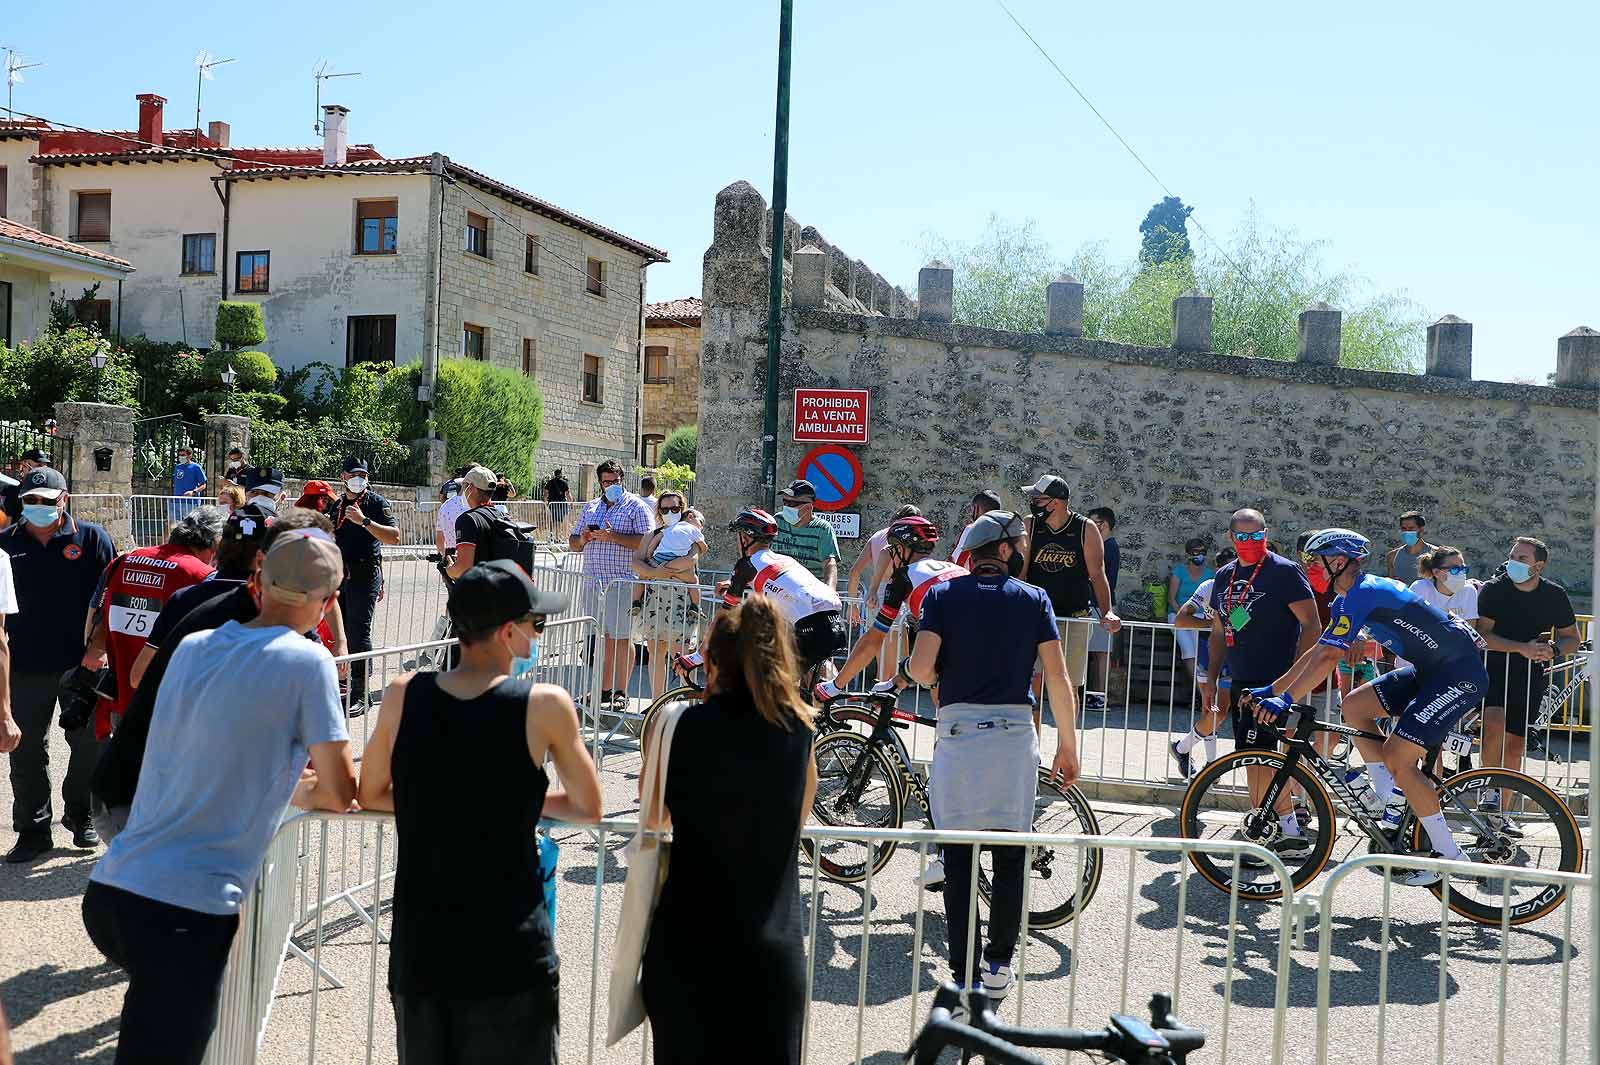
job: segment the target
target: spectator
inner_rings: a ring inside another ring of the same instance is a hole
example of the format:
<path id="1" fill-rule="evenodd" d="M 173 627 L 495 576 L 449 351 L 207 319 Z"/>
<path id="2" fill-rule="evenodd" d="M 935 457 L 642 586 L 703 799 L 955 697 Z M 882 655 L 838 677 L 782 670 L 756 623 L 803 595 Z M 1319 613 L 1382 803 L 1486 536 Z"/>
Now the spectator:
<path id="1" fill-rule="evenodd" d="M 401 537 L 389 501 L 368 487 L 367 462 L 350 456 L 343 463 L 344 492 L 331 515 L 343 560 L 344 582 L 338 596 L 348 645 L 352 655 L 370 651 L 374 613 L 383 593 L 381 545 L 397 545 Z M 366 713 L 368 702 L 367 681 L 369 661 L 359 660 L 351 663 L 348 696 L 351 717 Z"/>
<path id="2" fill-rule="evenodd" d="M 9 753 L 15 750 L 22 740 L 22 733 L 12 711 L 9 679 L 11 675 L 10 646 L 3 617 L 17 613 L 18 605 L 9 552 L 0 550 L 0 753 Z"/>
<path id="3" fill-rule="evenodd" d="M 1419 579 L 1410 584 L 1410 590 L 1420 598 L 1444 612 L 1468 622 L 1475 622 L 1479 615 L 1478 604 L 1481 585 L 1469 579 L 1469 568 L 1460 549 L 1450 546 L 1439 546 L 1418 559 Z M 1397 656 L 1395 660 L 1397 669 L 1409 664 Z"/>
<path id="4" fill-rule="evenodd" d="M 556 543 L 561 537 L 561 531 L 565 529 L 569 509 L 570 487 L 560 468 L 556 468 L 552 477 L 547 480 L 543 487 L 543 498 L 547 504 L 550 523 L 550 543 Z"/>
<path id="5" fill-rule="evenodd" d="M 642 987 L 654 1039 L 656 1065 L 727 1062 L 797 1065 L 800 1059 L 806 988 L 798 870 L 794 855 L 818 785 L 812 750 L 813 709 L 799 698 L 797 663 L 787 624 L 765 596 L 754 595 L 717 616 L 705 646 L 708 694 L 704 702 L 683 709 L 666 769 L 664 803 L 674 845 L 643 960 Z M 710 957 L 739 975 L 718 986 L 718 1022 L 706 1023 L 700 974 Z M 657 751 L 651 739 L 640 781 L 649 779 Z"/>
<path id="6" fill-rule="evenodd" d="M 602 495 L 585 506 L 568 542 L 570 552 L 581 552 L 586 601 L 582 611 L 598 619 L 602 679 L 601 706 L 593 709 L 596 713 L 609 708 L 626 708 L 628 697 L 628 684 L 632 665 L 630 599 L 633 554 L 651 528 L 651 516 L 641 500 L 623 487 L 624 470 L 620 462 L 608 458 L 595 470 Z"/>
<path id="7" fill-rule="evenodd" d="M 315 624 L 337 593 L 342 575 L 339 549 L 322 531 L 297 530 L 275 540 L 260 570 L 261 614 L 248 624 L 233 622 L 186 639 L 175 654 L 157 700 L 146 755 L 151 773 L 162 785 L 138 791 L 126 827 L 93 870 L 83 903 L 84 926 L 98 949 L 130 977 L 121 1015 L 118 1058 L 127 1062 L 200 1063 L 217 1020 L 222 976 L 239 927 L 239 914 L 290 799 L 300 807 L 338 811 L 351 809 L 356 783 L 332 658 L 300 635 Z"/>
<path id="8" fill-rule="evenodd" d="M 441 502 L 436 515 L 435 524 L 434 542 L 442 564 L 448 566 L 455 552 L 458 540 L 457 533 L 457 522 L 468 506 L 463 490 L 464 471 L 458 477 L 446 482 L 441 492 Z"/>
<path id="9" fill-rule="evenodd" d="M 22 506 L 18 492 L 19 481 L 35 468 L 45 467 L 49 465 L 49 457 L 43 450 L 36 448 L 23 452 L 16 464 L 17 478 L 6 477 L 4 485 L 0 490 L 0 504 L 9 524 L 14 525 L 22 521 Z"/>
<path id="10" fill-rule="evenodd" d="M 844 594 L 847 599 L 861 598 L 863 602 L 859 605 L 853 603 L 847 608 L 851 625 L 870 624 L 881 606 L 885 587 L 893 571 L 892 561 L 887 558 L 888 525 L 871 534 L 847 575 L 847 588 Z M 895 663 L 902 657 L 900 641 L 893 639 L 892 633 L 880 646 L 877 654 L 878 676 L 883 679 L 892 675 Z M 921 516 L 921 511 L 916 505 L 906 504 L 898 508 L 890 522 L 911 516 Z M 904 622 L 897 631 L 904 632 Z"/>
<path id="11" fill-rule="evenodd" d="M 504 474 L 497 474 L 496 483 L 492 493 L 492 499 L 496 502 L 507 502 L 516 498 L 515 486 L 510 483 Z"/>
<path id="12" fill-rule="evenodd" d="M 176 453 L 176 462 L 172 478 L 172 494 L 175 498 L 170 505 L 169 511 L 171 520 L 178 521 L 197 505 L 197 498 L 203 495 L 207 480 L 204 467 L 192 460 L 192 450 L 187 446 L 180 446 Z"/>
<path id="13" fill-rule="evenodd" d="M 217 504 L 227 514 L 231 514 L 246 504 L 246 495 L 244 489 L 240 486 L 229 484 L 218 490 Z"/>
<path id="14" fill-rule="evenodd" d="M 772 550 L 795 559 L 831 588 L 836 589 L 840 552 L 833 526 L 815 513 L 816 488 L 808 481 L 798 478 L 786 488 L 782 496 L 782 507 L 777 516 L 778 534 L 772 545 Z"/>
<path id="15" fill-rule="evenodd" d="M 446 576 L 452 580 L 458 578 L 474 565 L 497 559 L 495 539 L 503 518 L 493 502 L 493 493 L 499 479 L 493 471 L 475 464 L 461 477 L 462 501 L 453 533 L 454 559 L 447 565 Z"/>
<path id="16" fill-rule="evenodd" d="M 1168 623 L 1176 623 L 1177 614 L 1191 599 L 1201 584 L 1215 577 L 1215 571 L 1207 565 L 1206 543 L 1203 537 L 1192 536 L 1185 542 L 1184 559 L 1171 567 L 1167 584 Z M 1195 678 L 1199 639 L 1195 629 L 1179 626 L 1175 634 L 1179 654 L 1190 676 Z"/>
<path id="17" fill-rule="evenodd" d="M 542 816 L 571 822 L 594 822 L 601 812 L 600 787 L 571 699 L 562 688 L 519 678 L 536 660 L 545 618 L 566 608 L 566 597 L 540 591 L 514 562 L 500 559 L 470 568 L 450 590 L 448 613 L 461 641 L 461 665 L 444 673 L 413 673 L 391 682 L 364 753 L 358 794 L 363 809 L 394 811 L 399 845 L 388 972 L 399 1045 L 412 1065 L 463 1062 L 556 1062 L 559 1025 L 556 951 L 550 915 L 544 912 L 544 876 L 534 829 Z M 462 854 L 475 855 L 472 903 L 463 909 L 460 880 L 451 870 Z M 454 813 L 465 790 L 477 795 L 481 813 L 464 821 Z M 552 791 L 543 764 L 552 760 L 562 787 Z"/>
<path id="18" fill-rule="evenodd" d="M 696 560 L 706 549 L 702 520 L 696 511 L 686 510 L 682 494 L 669 490 L 661 493 L 656 509 L 661 525 L 644 536 L 632 557 L 634 574 L 652 585 L 638 585 L 639 599 L 634 603 L 641 638 L 645 641 L 649 664 L 650 690 L 653 698 L 666 690 L 668 664 L 674 654 L 683 652 L 691 635 L 697 631 L 701 616 Z"/>
<path id="19" fill-rule="evenodd" d="M 319 480 L 311 480 L 306 483 L 300 496 L 294 505 L 301 508 L 313 510 L 319 513 L 331 516 L 337 504 L 338 496 L 327 481 Z"/>
<path id="20" fill-rule="evenodd" d="M 258 472 L 254 466 L 248 463 L 241 448 L 235 447 L 229 449 L 222 480 L 224 486 L 231 485 L 248 489 L 250 481 Z"/>
<path id="21" fill-rule="evenodd" d="M 1089 643 L 1089 681 L 1095 691 L 1085 693 L 1085 706 L 1090 709 L 1105 709 L 1109 684 L 1110 662 L 1113 640 L 1112 633 L 1102 626 L 1091 631 Z M 1108 507 L 1099 507 L 1088 511 L 1087 518 L 1098 527 L 1103 540 L 1105 573 L 1110 590 L 1110 602 L 1115 607 L 1118 577 L 1120 570 L 1120 546 L 1114 535 L 1116 521 L 1114 511 Z"/>
<path id="22" fill-rule="evenodd" d="M 657 497 L 657 485 L 653 476 L 647 474 L 641 477 L 639 494 L 641 501 L 649 511 L 653 523 L 659 524 L 657 509 L 658 504 Z"/>
<path id="23" fill-rule="evenodd" d="M 245 502 L 263 508 L 275 515 L 285 504 L 286 497 L 283 474 L 278 470 L 271 468 L 257 468 L 251 467 L 246 474 L 245 491 Z"/>
<path id="24" fill-rule="evenodd" d="M 1419 577 L 1419 561 L 1423 554 L 1434 549 L 1436 545 L 1426 542 L 1424 538 L 1426 519 L 1420 512 L 1413 510 L 1402 514 L 1399 519 L 1400 538 L 1401 544 L 1388 552 L 1386 558 L 1386 576 L 1409 584 Z"/>
<path id="25" fill-rule="evenodd" d="M 1529 716 L 1536 713 L 1548 686 L 1548 663 L 1563 654 L 1574 654 L 1581 646 L 1574 613 L 1565 587 L 1542 577 L 1549 555 L 1547 545 L 1538 539 L 1521 535 L 1514 540 L 1502 573 L 1489 580 L 1479 591 L 1477 629 L 1489 649 L 1487 664 L 1490 684 L 1483 717 L 1482 766 L 1520 770 L 1525 750 Z M 1479 800 L 1478 809 L 1499 813 L 1500 795 L 1486 792 Z M 1514 829 L 1516 824 L 1505 817 L 1504 824 Z"/>
<path id="26" fill-rule="evenodd" d="M 62 673 L 79 665 L 99 669 L 99 659 L 85 660 L 85 619 L 101 576 L 114 554 L 111 538 L 101 526 L 77 520 L 70 512 L 66 481 L 58 471 L 41 465 L 29 472 L 18 487 L 24 522 L 0 531 L 0 546 L 10 557 L 15 584 L 18 621 L 9 634 L 11 665 L 9 688 L 12 715 L 23 736 L 10 755 L 13 825 L 19 836 L 5 861 L 17 863 L 30 861 L 52 849 L 53 815 L 49 774 L 48 733 L 55 714 Z M 80 849 L 99 845 L 91 819 L 90 781 L 99 750 L 87 716 L 80 722 L 63 721 L 71 754 L 61 792 L 65 809 L 63 823 Z"/>
<path id="27" fill-rule="evenodd" d="M 1228 689 L 1230 682 L 1225 661 L 1219 662 L 1213 669 L 1209 660 L 1210 643 L 1207 636 L 1212 626 L 1209 604 L 1215 577 L 1209 577 L 1198 585 L 1191 596 L 1178 609 L 1174 622 L 1180 633 L 1186 630 L 1199 630 L 1195 679 L 1201 694 L 1200 720 L 1186 735 L 1172 744 L 1185 781 L 1199 769 L 1192 761 L 1192 748 L 1204 740 L 1206 763 L 1216 759 L 1216 735 L 1221 723 L 1221 711 L 1218 705 L 1218 693 Z M 1213 569 L 1220 569 L 1236 557 L 1231 547 L 1223 547 L 1215 556 Z"/>

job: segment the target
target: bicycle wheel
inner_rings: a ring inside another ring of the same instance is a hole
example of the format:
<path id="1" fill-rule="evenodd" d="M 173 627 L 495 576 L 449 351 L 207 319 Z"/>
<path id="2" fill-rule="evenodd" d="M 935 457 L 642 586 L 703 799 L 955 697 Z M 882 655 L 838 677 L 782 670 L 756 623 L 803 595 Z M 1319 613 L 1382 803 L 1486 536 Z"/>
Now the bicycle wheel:
<path id="1" fill-rule="evenodd" d="M 1028 927 L 1034 930 L 1053 929 L 1069 922 L 1094 898 L 1103 870 L 1103 850 L 1098 847 L 1069 844 L 1035 847 L 1030 864 Z M 1097 836 L 1100 832 L 1096 816 L 1084 794 L 1075 785 L 1062 789 L 1041 766 L 1033 827 L 1035 833 L 1054 835 Z M 985 851 L 980 859 L 979 892 L 985 903 L 989 903 L 991 891 L 990 853 Z"/>
<path id="2" fill-rule="evenodd" d="M 824 736 L 816 742 L 814 755 L 818 772 L 818 788 L 811 812 L 824 824 L 856 828 L 900 828 L 903 810 L 901 784 L 897 770 L 882 751 L 854 733 L 842 732 Z M 822 840 L 819 845 L 803 837 L 802 849 L 817 865 L 822 874 L 838 882 L 855 883 L 864 880 L 870 863 L 874 876 L 889 862 L 897 844 L 890 842 L 871 844 L 846 841 Z"/>
<path id="3" fill-rule="evenodd" d="M 1562 799 L 1543 783 L 1520 773 L 1494 768 L 1482 768 L 1454 775 L 1444 782 L 1439 794 L 1448 827 L 1470 858 L 1495 868 L 1481 878 L 1456 875 L 1449 878 L 1449 909 L 1473 922 L 1491 926 L 1501 925 L 1508 908 L 1510 925 L 1521 925 L 1545 917 L 1567 900 L 1566 887 L 1504 879 L 1494 874 L 1499 869 L 1521 868 L 1531 870 L 1577 872 L 1583 869 L 1583 847 L 1577 820 Z M 1514 822 L 1521 835 L 1509 833 L 1503 823 L 1491 823 L 1488 817 L 1475 814 L 1481 797 L 1499 789 L 1502 812 Z M 1429 853 L 1432 847 L 1420 822 L 1413 822 L 1410 844 L 1414 851 Z M 1444 881 L 1429 887 L 1437 898 L 1444 892 Z"/>
<path id="4" fill-rule="evenodd" d="M 705 695 L 704 688 L 692 685 L 684 684 L 667 691 L 653 699 L 643 712 L 640 722 L 639 733 L 641 737 L 647 735 L 654 715 L 662 708 L 678 701 L 697 703 L 704 700 Z"/>
<path id="5" fill-rule="evenodd" d="M 1251 768 L 1275 774 L 1285 766 L 1285 757 L 1275 751 L 1247 750 L 1231 752 L 1206 766 L 1189 785 L 1180 810 L 1180 828 L 1183 838 L 1195 840 L 1252 842 L 1273 849 L 1284 862 L 1296 891 L 1317 878 L 1329 859 L 1336 831 L 1333 807 L 1324 786 L 1298 761 L 1290 777 L 1303 789 L 1313 816 L 1300 833 L 1306 844 L 1288 844 L 1275 811 L 1258 809 L 1251 799 L 1247 776 Z M 1232 855 L 1195 852 L 1188 854 L 1193 865 L 1203 878 L 1223 892 L 1239 891 L 1240 897 L 1264 901 L 1281 898 L 1285 887 L 1272 867 L 1246 858 L 1239 861 L 1239 881 L 1234 881 Z"/>

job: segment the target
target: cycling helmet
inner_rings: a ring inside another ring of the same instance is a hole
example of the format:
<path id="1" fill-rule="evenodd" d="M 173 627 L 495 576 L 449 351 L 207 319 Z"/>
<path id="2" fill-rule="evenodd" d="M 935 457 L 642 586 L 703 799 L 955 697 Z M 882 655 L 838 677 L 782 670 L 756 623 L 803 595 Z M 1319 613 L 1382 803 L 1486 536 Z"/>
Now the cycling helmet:
<path id="1" fill-rule="evenodd" d="M 1359 560 L 1367 558 L 1370 553 L 1370 541 L 1365 537 L 1351 530 L 1339 528 L 1332 528 L 1319 531 L 1305 544 L 1304 554 L 1323 557 L 1345 557 Z"/>
<path id="2" fill-rule="evenodd" d="M 898 519 L 891 523 L 887 531 L 888 541 L 905 546 L 914 551 L 924 552 L 932 550 L 939 540 L 940 532 L 937 526 L 927 519 L 919 516 L 911 516 Z"/>
<path id="3" fill-rule="evenodd" d="M 741 532 L 759 539 L 774 539 L 778 532 L 775 518 L 768 512 L 754 508 L 745 508 L 739 512 L 726 528 L 732 531 Z"/>
<path id="4" fill-rule="evenodd" d="M 1024 520 L 1015 513 L 1004 510 L 992 510 L 981 515 L 965 530 L 957 547 L 958 552 L 971 551 L 992 543 L 1020 538 L 1025 532 Z"/>

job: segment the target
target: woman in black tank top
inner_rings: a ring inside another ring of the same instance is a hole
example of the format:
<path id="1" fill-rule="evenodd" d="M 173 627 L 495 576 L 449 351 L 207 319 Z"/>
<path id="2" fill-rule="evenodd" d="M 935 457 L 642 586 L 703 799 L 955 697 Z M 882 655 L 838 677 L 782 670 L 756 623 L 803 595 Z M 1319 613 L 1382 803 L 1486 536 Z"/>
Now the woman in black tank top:
<path id="1" fill-rule="evenodd" d="M 358 796 L 364 809 L 394 810 L 399 841 L 388 983 L 396 1017 L 399 1056 L 402 1064 L 453 1062 L 496 1063 L 557 1061 L 557 954 L 545 904 L 536 829 L 542 815 L 573 822 L 598 820 L 601 799 L 595 769 L 582 743 L 575 709 L 565 690 L 510 677 L 534 660 L 545 615 L 564 608 L 564 598 L 538 592 L 516 564 L 501 560 L 471 567 L 453 586 L 448 609 L 461 638 L 461 665 L 450 672 L 409 674 L 390 685 L 364 755 Z M 566 790 L 551 792 L 542 764 L 553 759 Z"/>

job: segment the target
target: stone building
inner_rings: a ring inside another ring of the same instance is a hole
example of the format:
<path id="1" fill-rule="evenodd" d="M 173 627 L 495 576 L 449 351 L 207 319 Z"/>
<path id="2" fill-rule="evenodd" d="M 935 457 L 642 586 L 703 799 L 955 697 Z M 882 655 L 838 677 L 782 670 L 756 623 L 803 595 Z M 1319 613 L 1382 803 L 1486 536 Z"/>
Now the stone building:
<path id="1" fill-rule="evenodd" d="M 1600 333 L 1580 327 L 1558 340 L 1555 387 L 1471 380 L 1471 325 L 1448 315 L 1428 329 L 1427 373 L 1414 375 L 1339 368 L 1340 314 L 1318 305 L 1300 315 L 1300 358 L 1284 362 L 1212 353 L 1211 299 L 1193 292 L 1174 301 L 1173 347 L 1139 347 L 1082 337 L 1082 285 L 1067 277 L 1050 286 L 1047 334 L 1024 334 L 952 324 L 952 272 L 936 262 L 922 271 L 915 305 L 789 219 L 801 247 L 786 266 L 780 369 L 779 481 L 791 476 L 807 444 L 791 443 L 789 396 L 797 385 L 867 388 L 872 394 L 870 444 L 854 449 L 866 473 L 857 504 L 862 531 L 880 526 L 900 503 L 916 502 L 951 535 L 976 488 L 997 487 L 1010 507 L 1023 507 L 1017 488 L 1050 471 L 1069 480 L 1076 510 L 1105 504 L 1116 510 L 1123 563 L 1118 595 L 1132 616 L 1147 616 L 1146 582 L 1163 580 L 1187 537 L 1200 534 L 1220 546 L 1231 510 L 1259 507 L 1282 544 L 1304 529 L 1340 525 L 1364 531 L 1383 549 L 1397 543 L 1396 516 L 1411 507 L 1427 513 L 1429 539 L 1463 548 L 1477 575 L 1490 574 L 1516 534 L 1537 535 L 1552 546 L 1549 574 L 1583 599 L 1592 594 Z M 717 194 L 713 243 L 705 256 L 700 438 L 696 494 L 712 530 L 739 507 L 764 498 L 760 465 L 766 336 L 769 212 L 757 190 L 742 181 Z M 726 537 L 712 537 L 714 564 L 730 557 Z"/>
<path id="2" fill-rule="evenodd" d="M 643 349 L 644 372 L 642 429 L 639 462 L 647 467 L 659 463 L 659 449 L 666 436 L 679 426 L 697 426 L 699 412 L 702 299 L 692 297 L 667 302 L 646 304 Z"/>

